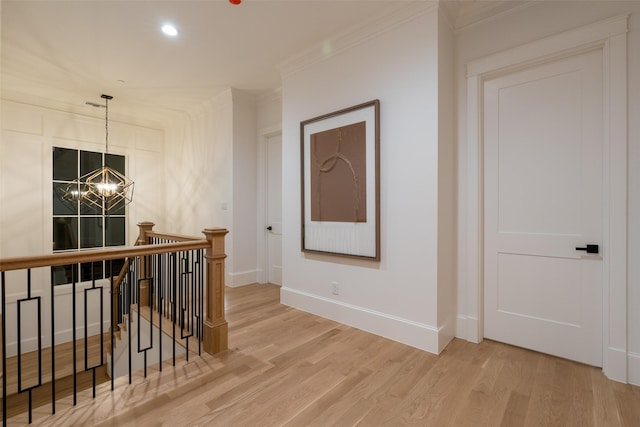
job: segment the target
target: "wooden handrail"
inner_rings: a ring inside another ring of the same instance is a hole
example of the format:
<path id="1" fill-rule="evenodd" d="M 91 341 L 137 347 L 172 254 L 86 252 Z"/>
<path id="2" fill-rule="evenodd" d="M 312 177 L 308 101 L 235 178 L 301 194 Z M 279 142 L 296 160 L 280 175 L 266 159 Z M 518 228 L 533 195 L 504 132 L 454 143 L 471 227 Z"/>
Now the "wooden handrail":
<path id="1" fill-rule="evenodd" d="M 189 241 L 198 240 L 198 238 L 191 236 L 178 234 L 164 233 L 152 231 L 148 231 L 145 235 L 149 238 L 155 238 L 175 241 L 176 242 Z"/>
<path id="2" fill-rule="evenodd" d="M 205 239 L 194 240 L 174 243 L 110 248 L 73 252 L 56 253 L 45 255 L 0 259 L 0 272 L 33 268 L 92 262 L 138 256 L 144 256 L 162 253 L 202 249 L 206 249 L 211 244 Z"/>

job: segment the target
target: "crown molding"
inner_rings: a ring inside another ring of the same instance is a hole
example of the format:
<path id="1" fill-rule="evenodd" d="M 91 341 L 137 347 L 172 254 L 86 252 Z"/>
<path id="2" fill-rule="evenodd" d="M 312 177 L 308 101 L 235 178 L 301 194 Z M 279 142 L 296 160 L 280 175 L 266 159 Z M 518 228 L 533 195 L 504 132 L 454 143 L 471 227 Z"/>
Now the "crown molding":
<path id="1" fill-rule="evenodd" d="M 399 5 L 395 4 L 385 9 L 381 13 L 346 30 L 329 39 L 330 49 L 325 49 L 326 42 L 317 43 L 296 55 L 282 62 L 277 66 L 283 79 L 299 72 L 311 66 L 364 43 L 398 27 L 405 23 L 438 9 L 438 1 L 427 0 L 429 1 L 414 1 Z"/>
<path id="2" fill-rule="evenodd" d="M 446 24 L 451 31 L 456 32 L 456 20 L 458 12 L 458 1 L 444 1 L 440 0 L 438 4 L 438 9 L 440 20 L 438 25 Z"/>
<path id="3" fill-rule="evenodd" d="M 282 89 L 283 88 L 279 87 L 274 89 L 267 91 L 256 96 L 256 98 L 258 105 L 262 105 L 267 104 L 273 102 L 282 102 Z"/>
<path id="4" fill-rule="evenodd" d="M 457 18 L 460 13 L 460 1 L 454 0 L 439 0 L 439 9 L 442 13 L 441 12 L 441 16 L 445 17 L 447 21 L 451 28 L 456 29 Z"/>
<path id="5" fill-rule="evenodd" d="M 524 9 L 528 8 L 541 1 L 529 0 L 507 0 L 497 1 L 493 0 L 487 1 L 473 0 L 475 1 L 445 1 L 453 17 L 454 25 L 458 33 L 482 23 L 489 22 L 494 19 L 500 18 Z"/>
<path id="6" fill-rule="evenodd" d="M 94 94 L 84 97 L 78 94 L 70 94 L 63 92 L 57 92 L 55 97 L 40 96 L 30 93 L 11 90 L 3 89 L 0 98 L 3 102 L 8 102 L 56 111 L 67 114 L 71 114 L 104 120 L 104 109 L 86 105 L 85 101 L 93 101 L 102 104 L 101 100 Z M 110 104 L 109 119 L 111 121 L 129 125 L 151 129 L 159 130 L 163 129 L 162 123 L 171 119 L 176 114 L 162 114 L 162 116 L 138 115 L 131 113 L 141 109 L 137 106 L 133 106 L 124 101 L 117 100 L 114 104 Z"/>

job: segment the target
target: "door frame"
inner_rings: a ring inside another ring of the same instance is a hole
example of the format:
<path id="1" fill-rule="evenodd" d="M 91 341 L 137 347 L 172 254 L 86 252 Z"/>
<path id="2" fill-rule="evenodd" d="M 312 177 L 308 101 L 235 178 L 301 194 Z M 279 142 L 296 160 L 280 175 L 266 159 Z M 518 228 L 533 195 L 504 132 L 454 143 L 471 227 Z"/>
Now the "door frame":
<path id="1" fill-rule="evenodd" d="M 259 269 L 257 277 L 258 283 L 267 283 L 268 279 L 268 272 L 269 265 L 267 234 L 265 230 L 267 226 L 268 214 L 267 204 L 268 186 L 268 159 L 266 146 L 270 138 L 278 135 L 282 136 L 282 129 L 281 125 L 267 127 L 259 130 L 258 141 L 258 174 L 259 180 L 258 190 L 257 241 L 257 252 Z"/>
<path id="2" fill-rule="evenodd" d="M 483 191 L 484 181 L 483 108 L 484 100 L 483 87 L 484 81 L 523 68 L 593 50 L 603 50 L 604 98 L 603 198 L 610 203 L 602 207 L 604 223 L 602 247 L 603 265 L 603 371 L 608 378 L 627 383 L 628 378 L 627 359 L 627 130 L 627 43 L 626 38 L 628 15 L 621 15 L 549 37 L 469 62 L 467 66 L 467 203 L 466 225 L 467 233 L 466 256 L 463 260 L 466 273 L 465 281 L 467 313 L 460 325 L 458 335 L 472 342 L 482 342 L 484 333 L 484 235 L 484 196 Z"/>

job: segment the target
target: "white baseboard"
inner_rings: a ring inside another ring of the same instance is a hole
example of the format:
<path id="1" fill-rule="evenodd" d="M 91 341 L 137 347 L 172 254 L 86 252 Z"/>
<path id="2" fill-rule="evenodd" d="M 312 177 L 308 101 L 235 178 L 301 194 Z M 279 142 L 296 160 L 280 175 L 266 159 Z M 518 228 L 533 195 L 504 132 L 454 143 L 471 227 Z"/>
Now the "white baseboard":
<path id="1" fill-rule="evenodd" d="M 258 276 L 259 270 L 253 270 L 238 272 L 228 272 L 227 275 L 226 286 L 233 287 L 239 287 L 258 282 Z"/>
<path id="2" fill-rule="evenodd" d="M 455 336 L 460 339 L 467 340 L 467 329 L 468 317 L 463 315 L 458 314 L 456 318 L 456 325 Z"/>
<path id="3" fill-rule="evenodd" d="M 456 337 L 462 339 L 475 343 L 480 343 L 478 324 L 478 319 L 474 317 L 466 316 L 462 315 L 458 315 L 456 321 Z"/>
<path id="4" fill-rule="evenodd" d="M 627 384 L 627 353 L 624 349 L 620 349 L 609 347 L 607 350 L 607 354 L 605 360 L 606 364 L 603 368 L 604 373 L 609 379 Z"/>
<path id="5" fill-rule="evenodd" d="M 454 320 L 452 319 L 449 321 L 445 321 L 445 323 L 439 326 L 438 331 L 438 354 L 440 354 L 445 348 L 455 337 L 455 329 L 456 325 Z"/>
<path id="6" fill-rule="evenodd" d="M 446 334 L 440 337 L 441 331 L 436 327 L 383 313 L 335 300 L 308 293 L 285 287 L 280 289 L 281 303 L 292 307 L 360 329 L 431 353 L 438 354 L 439 346 L 439 340 L 446 340 L 451 338 Z"/>
<path id="7" fill-rule="evenodd" d="M 628 357 L 628 367 L 629 373 L 628 378 L 628 382 L 633 385 L 640 386 L 640 354 L 636 353 L 629 352 Z"/>

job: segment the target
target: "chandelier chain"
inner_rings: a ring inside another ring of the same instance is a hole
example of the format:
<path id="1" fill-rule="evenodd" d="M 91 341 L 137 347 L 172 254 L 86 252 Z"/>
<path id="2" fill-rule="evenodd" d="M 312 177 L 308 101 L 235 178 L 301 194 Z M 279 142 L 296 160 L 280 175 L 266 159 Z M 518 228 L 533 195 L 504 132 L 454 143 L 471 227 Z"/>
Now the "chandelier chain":
<path id="1" fill-rule="evenodd" d="M 104 105 L 90 103 L 91 106 L 105 107 L 105 155 L 101 167 L 95 170 L 75 179 L 59 191 L 61 199 L 77 209 L 78 202 L 104 211 L 104 215 L 109 215 L 112 210 L 122 211 L 124 207 L 132 201 L 134 184 L 132 180 L 113 167 L 107 165 L 108 143 L 109 145 L 108 103 L 113 97 L 102 93 L 102 97 L 105 101 Z"/>
<path id="2" fill-rule="evenodd" d="M 105 98 L 105 154 L 108 154 L 109 133 L 108 122 L 108 104 L 109 98 Z"/>

